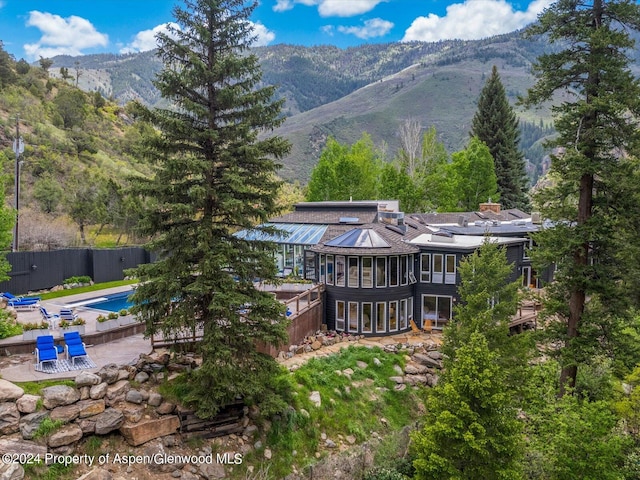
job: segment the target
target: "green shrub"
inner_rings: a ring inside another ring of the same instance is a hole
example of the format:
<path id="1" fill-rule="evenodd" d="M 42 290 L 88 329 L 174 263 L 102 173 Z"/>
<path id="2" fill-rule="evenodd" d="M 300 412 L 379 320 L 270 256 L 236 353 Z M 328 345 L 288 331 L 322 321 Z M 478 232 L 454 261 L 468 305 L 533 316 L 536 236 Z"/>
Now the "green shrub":
<path id="1" fill-rule="evenodd" d="M 110 312 L 107 317 L 109 319 L 117 319 L 119 316 L 119 314 L 115 312 Z"/>
<path id="2" fill-rule="evenodd" d="M 68 278 L 63 281 L 64 284 L 88 284 L 92 281 L 90 276 L 73 276 Z"/>
<path id="3" fill-rule="evenodd" d="M 109 319 L 105 316 L 101 314 L 97 316 L 96 320 L 98 323 L 102 323 L 108 320 Z"/>
<path id="4" fill-rule="evenodd" d="M 123 316 L 127 316 L 129 313 L 127 309 L 123 309 L 119 311 L 119 315 L 125 317 Z"/>
<path id="5" fill-rule="evenodd" d="M 4 312 L 0 312 L 0 339 L 8 338 L 13 336 L 20 335 L 23 331 L 22 325 L 18 324 L 14 319 Z"/>
<path id="6" fill-rule="evenodd" d="M 47 329 L 50 327 L 49 326 L 46 322 L 42 321 L 43 322 L 26 323 L 22 325 L 23 330 L 25 331 L 41 329 Z"/>

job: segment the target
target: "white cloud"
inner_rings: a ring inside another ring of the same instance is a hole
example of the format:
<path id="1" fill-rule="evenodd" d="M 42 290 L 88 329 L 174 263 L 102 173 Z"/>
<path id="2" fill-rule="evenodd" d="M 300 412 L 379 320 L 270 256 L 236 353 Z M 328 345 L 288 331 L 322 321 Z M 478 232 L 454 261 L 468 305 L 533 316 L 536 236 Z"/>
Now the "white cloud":
<path id="1" fill-rule="evenodd" d="M 26 25 L 36 27 L 42 32 L 42 36 L 37 43 L 23 45 L 28 57 L 35 59 L 40 56 L 47 58 L 52 56 L 65 54 L 74 56 L 83 55 L 82 50 L 98 46 L 108 46 L 108 36 L 97 31 L 93 25 L 86 19 L 76 16 L 71 16 L 66 19 L 50 13 L 35 11 L 30 11 Z"/>
<path id="2" fill-rule="evenodd" d="M 367 39 L 384 36 L 393 28 L 394 24 L 391 22 L 378 18 L 377 18 L 364 21 L 364 26 L 360 27 L 354 27 L 338 26 L 338 31 L 347 34 L 351 34 L 361 39 Z"/>
<path id="3" fill-rule="evenodd" d="M 276 4 L 273 8 L 273 11 L 280 12 L 292 9 L 297 4 L 301 4 L 307 6 L 317 6 L 320 16 L 325 17 L 349 17 L 372 11 L 378 4 L 388 0 L 277 0 Z"/>
<path id="4" fill-rule="evenodd" d="M 152 29 L 145 30 L 138 32 L 135 36 L 133 41 L 120 49 L 119 53 L 124 54 L 148 51 L 156 48 L 157 46 L 156 35 L 161 32 L 167 34 L 169 34 L 168 26 L 170 25 L 174 28 L 179 29 L 179 25 L 172 23 L 158 25 Z"/>
<path id="5" fill-rule="evenodd" d="M 275 33 L 269 30 L 266 26 L 259 22 L 255 23 L 253 22 L 249 22 L 253 28 L 253 35 L 256 36 L 256 39 L 252 46 L 265 46 L 272 42 L 276 37 Z"/>
<path id="6" fill-rule="evenodd" d="M 426 17 L 417 17 L 406 31 L 402 41 L 436 41 L 446 39 L 461 39 L 466 40 L 483 38 L 509 32 L 523 27 L 535 21 L 538 14 L 551 4 L 553 0 L 533 0 L 525 11 L 516 11 L 509 2 L 503 0 L 467 0 L 462 3 L 453 4 L 448 6 L 444 17 L 440 17 L 434 14 L 430 14 Z"/>

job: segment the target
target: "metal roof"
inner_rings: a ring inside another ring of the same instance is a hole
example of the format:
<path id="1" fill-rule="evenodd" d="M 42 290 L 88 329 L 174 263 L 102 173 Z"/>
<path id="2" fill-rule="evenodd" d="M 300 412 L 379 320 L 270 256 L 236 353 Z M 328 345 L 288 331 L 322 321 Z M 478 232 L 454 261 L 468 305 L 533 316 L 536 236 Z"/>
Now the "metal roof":
<path id="1" fill-rule="evenodd" d="M 383 239 L 379 234 L 372 229 L 367 229 L 355 228 L 325 243 L 326 246 L 339 247 L 368 248 L 389 248 L 390 244 Z"/>

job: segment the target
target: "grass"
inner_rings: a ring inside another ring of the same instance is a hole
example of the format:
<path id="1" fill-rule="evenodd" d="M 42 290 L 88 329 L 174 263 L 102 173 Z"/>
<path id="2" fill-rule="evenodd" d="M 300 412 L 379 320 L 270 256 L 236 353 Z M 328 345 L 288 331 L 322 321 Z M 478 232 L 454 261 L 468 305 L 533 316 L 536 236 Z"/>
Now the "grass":
<path id="1" fill-rule="evenodd" d="M 22 388 L 25 394 L 38 395 L 42 395 L 42 390 L 47 387 L 59 385 L 64 385 L 72 387 L 75 387 L 75 380 L 44 380 L 37 382 L 12 382 L 16 385 Z"/>
<path id="2" fill-rule="evenodd" d="M 76 294 L 98 291 L 104 289 L 128 285 L 138 283 L 138 280 L 132 279 L 134 280 L 122 280 L 107 282 L 75 288 L 39 294 L 42 300 L 48 300 Z"/>
<path id="3" fill-rule="evenodd" d="M 395 383 L 388 378 L 397 375 L 395 368 L 404 366 L 404 356 L 384 353 L 381 349 L 352 346 L 326 358 L 311 360 L 294 372 L 288 375 L 293 388 L 292 407 L 273 422 L 264 446 L 271 449 L 270 474 L 277 478 L 283 478 L 292 471 L 294 465 L 300 472 L 316 460 L 316 452 L 324 453 L 324 441 L 321 434 L 337 443 L 348 436 L 353 436 L 358 443 L 370 440 L 374 431 L 384 436 L 400 430 L 416 421 L 419 415 L 418 405 L 421 401 L 421 391 L 409 387 L 402 391 L 394 390 Z M 261 450 L 248 454 L 247 463 L 259 468 L 262 454 Z M 315 407 L 309 399 L 311 391 L 320 391 L 321 407 Z M 367 368 L 362 369 L 357 367 L 358 361 L 367 363 Z M 350 376 L 339 373 L 347 369 L 354 370 Z M 374 364 L 374 359 L 379 359 L 379 365 Z"/>
<path id="4" fill-rule="evenodd" d="M 60 428 L 65 422 L 61 420 L 51 420 L 48 416 L 41 421 L 33 435 L 33 439 L 38 439 L 43 437 L 47 437 Z"/>

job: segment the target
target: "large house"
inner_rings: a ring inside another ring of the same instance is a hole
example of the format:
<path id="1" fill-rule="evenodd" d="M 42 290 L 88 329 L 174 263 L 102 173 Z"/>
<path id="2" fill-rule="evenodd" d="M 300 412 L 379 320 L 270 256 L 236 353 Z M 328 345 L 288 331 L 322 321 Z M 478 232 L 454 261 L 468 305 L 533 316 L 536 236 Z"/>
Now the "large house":
<path id="1" fill-rule="evenodd" d="M 490 203 L 481 205 L 478 212 L 447 214 L 405 214 L 399 210 L 397 201 L 359 201 L 355 202 L 313 202 L 296 204 L 294 212 L 272 219 L 270 224 L 281 232 L 272 238 L 278 245 L 276 259 L 282 275 L 294 273 L 325 285 L 325 321 L 329 329 L 371 336 L 386 335 L 409 331 L 412 318 L 419 327 L 427 323 L 440 330 L 452 317 L 453 307 L 458 300 L 457 289 L 460 280 L 457 269 L 460 261 L 488 240 L 505 246 L 508 260 L 513 266 L 512 281 L 522 276 L 527 286 L 531 280 L 531 267 L 527 258 L 528 234 L 540 228 L 528 215 L 518 210 L 499 211 L 499 205 Z M 239 234 L 249 238 L 266 238 L 254 232 L 246 231 Z"/>

